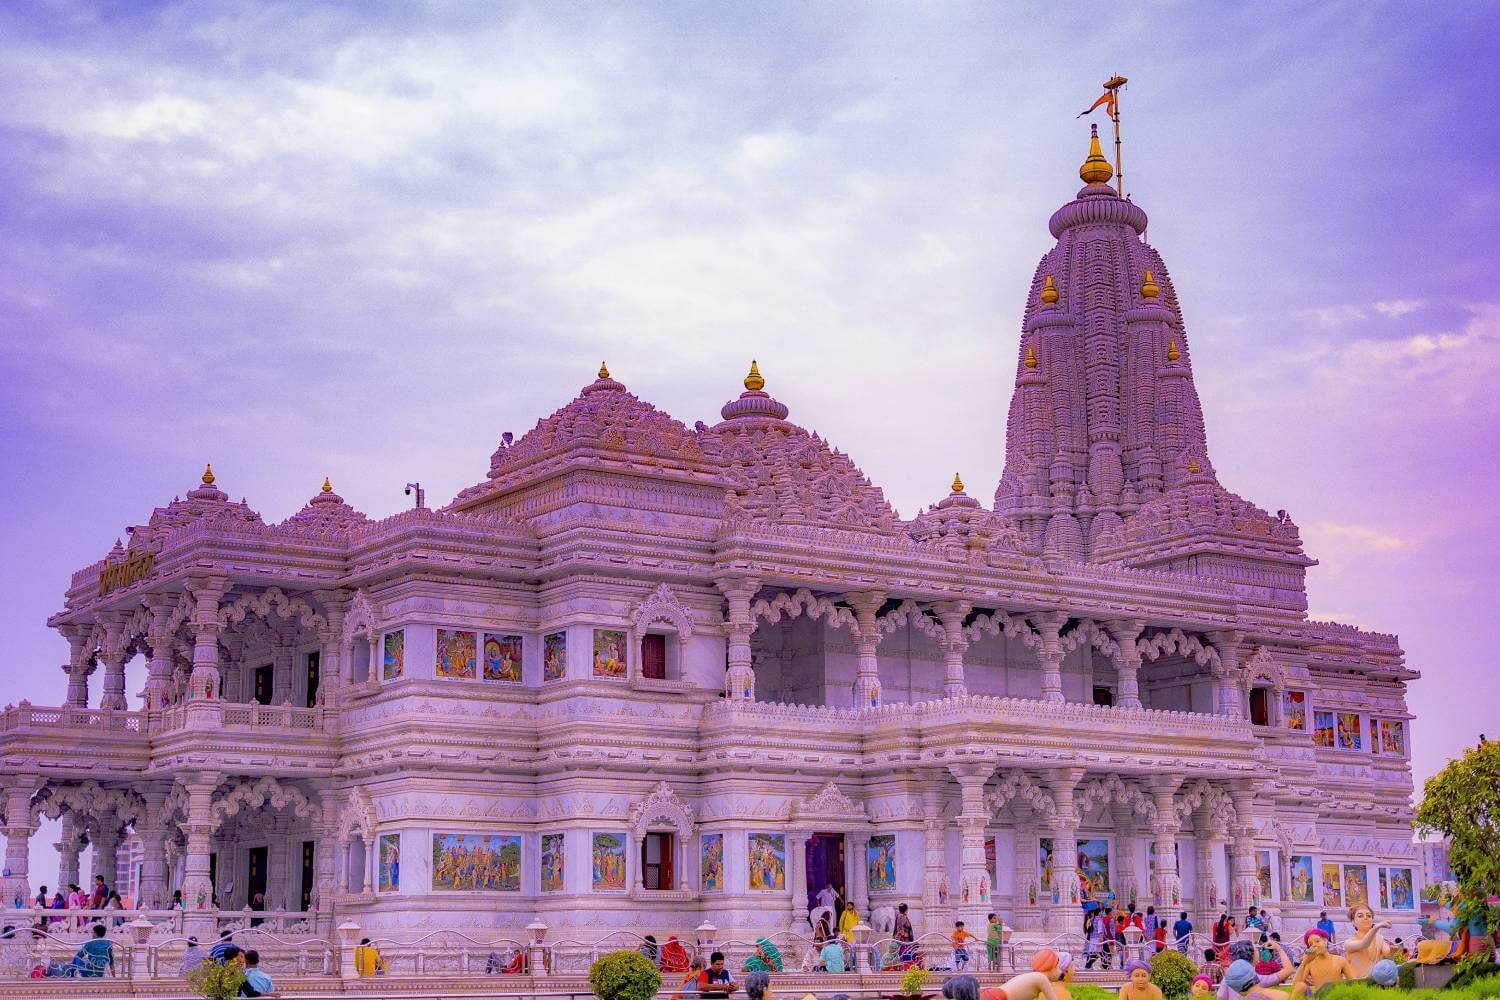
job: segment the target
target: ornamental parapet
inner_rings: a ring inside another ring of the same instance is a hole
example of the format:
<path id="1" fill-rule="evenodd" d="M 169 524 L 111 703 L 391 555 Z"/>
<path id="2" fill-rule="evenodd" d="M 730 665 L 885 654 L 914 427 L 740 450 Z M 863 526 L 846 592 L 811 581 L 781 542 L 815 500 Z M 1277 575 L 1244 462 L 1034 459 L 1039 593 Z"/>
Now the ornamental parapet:
<path id="1" fill-rule="evenodd" d="M 90 709 L 73 706 L 50 707 L 34 706 L 24 702 L 18 706 L 8 708 L 0 713 L 0 732 L 51 732 L 74 731 L 86 734 L 114 733 L 123 734 L 139 734 L 145 731 L 145 712 L 135 711 Z"/>
<path id="2" fill-rule="evenodd" d="M 266 729 L 290 733 L 313 733 L 325 731 L 333 718 L 322 707 L 302 708 L 285 705 L 278 706 L 247 703 L 217 702 L 222 711 L 222 727 Z M 183 702 L 169 707 L 161 712 L 160 731 L 169 732 L 185 728 L 192 702 Z"/>

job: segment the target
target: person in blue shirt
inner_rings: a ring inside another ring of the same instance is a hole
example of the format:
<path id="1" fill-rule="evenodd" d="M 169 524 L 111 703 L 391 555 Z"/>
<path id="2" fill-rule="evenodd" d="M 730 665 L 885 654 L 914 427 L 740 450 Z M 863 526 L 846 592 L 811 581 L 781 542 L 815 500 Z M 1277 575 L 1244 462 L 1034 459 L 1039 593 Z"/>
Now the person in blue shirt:
<path id="1" fill-rule="evenodd" d="M 840 943 L 835 939 L 830 939 L 820 951 L 820 959 L 825 971 L 829 973 L 842 973 L 846 971 L 844 951 Z"/>
<path id="2" fill-rule="evenodd" d="M 1332 943 L 1334 939 L 1335 930 L 1333 922 L 1330 920 L 1326 911 L 1320 911 L 1319 918 L 1315 926 L 1326 934 L 1329 942 Z"/>
<path id="3" fill-rule="evenodd" d="M 1193 924 L 1188 920 L 1188 915 L 1185 911 L 1180 913 L 1179 919 L 1173 924 L 1172 935 L 1180 952 L 1184 954 L 1188 954 L 1189 938 L 1193 931 Z"/>
<path id="4" fill-rule="evenodd" d="M 257 951 L 249 950 L 243 953 L 244 969 L 246 978 L 239 991 L 241 996 L 248 997 L 259 997 L 269 995 L 275 990 L 270 976 L 259 967 L 259 956 Z"/>
<path id="5" fill-rule="evenodd" d="M 114 975 L 112 944 L 105 936 L 107 932 L 105 926 L 101 923 L 93 927 L 93 937 L 80 948 L 72 961 L 72 965 L 77 969 L 76 975 L 85 978 L 96 978 L 103 977 L 108 969 L 109 974 Z"/>

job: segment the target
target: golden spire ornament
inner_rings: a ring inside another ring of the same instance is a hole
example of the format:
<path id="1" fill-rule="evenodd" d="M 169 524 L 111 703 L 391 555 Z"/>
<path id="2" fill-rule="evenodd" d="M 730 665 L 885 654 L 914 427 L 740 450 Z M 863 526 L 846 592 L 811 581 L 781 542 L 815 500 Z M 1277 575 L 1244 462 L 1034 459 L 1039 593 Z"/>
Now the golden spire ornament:
<path id="1" fill-rule="evenodd" d="M 957 472 L 956 472 L 951 485 L 951 492 L 955 494 L 963 493 L 965 488 L 960 476 Z"/>
<path id="2" fill-rule="evenodd" d="M 1194 458 L 1189 461 L 1188 472 L 1195 475 L 1200 473 L 1201 471 L 1198 461 Z"/>
<path id="3" fill-rule="evenodd" d="M 1107 184 L 1115 172 L 1103 155 L 1097 132 L 1097 126 L 1091 126 L 1091 136 L 1089 153 L 1079 172 L 1080 177 L 1088 184 Z"/>
<path id="4" fill-rule="evenodd" d="M 1026 368 L 1034 371 L 1038 366 L 1038 360 L 1033 347 L 1028 345 L 1026 352 L 1024 363 Z"/>
<path id="5" fill-rule="evenodd" d="M 1151 269 L 1146 269 L 1143 283 L 1140 289 L 1140 293 L 1142 297 L 1148 300 L 1155 300 L 1158 296 L 1160 292 L 1160 286 L 1155 282 Z"/>
<path id="6" fill-rule="evenodd" d="M 330 478 L 326 476 L 321 488 L 321 492 L 325 494 L 333 493 Z"/>
<path id="7" fill-rule="evenodd" d="M 1045 276 L 1044 286 L 1040 294 L 1040 299 L 1043 304 L 1047 306 L 1055 305 L 1060 300 L 1060 294 L 1052 275 L 1049 274 Z"/>
<path id="8" fill-rule="evenodd" d="M 206 464 L 201 480 L 202 484 L 206 486 L 211 486 L 215 481 L 215 476 L 210 464 Z"/>
<path id="9" fill-rule="evenodd" d="M 612 378 L 605 362 L 601 362 L 597 375 L 600 380 Z"/>
<path id="10" fill-rule="evenodd" d="M 1175 363 L 1180 360 L 1181 354 L 1176 341 L 1174 339 L 1169 342 L 1169 346 L 1166 355 L 1168 362 Z"/>
<path id="11" fill-rule="evenodd" d="M 765 381 L 758 369 L 758 364 L 756 360 L 752 360 L 749 371 L 743 382 L 745 389 L 749 391 L 756 392 L 761 391 L 764 387 Z"/>

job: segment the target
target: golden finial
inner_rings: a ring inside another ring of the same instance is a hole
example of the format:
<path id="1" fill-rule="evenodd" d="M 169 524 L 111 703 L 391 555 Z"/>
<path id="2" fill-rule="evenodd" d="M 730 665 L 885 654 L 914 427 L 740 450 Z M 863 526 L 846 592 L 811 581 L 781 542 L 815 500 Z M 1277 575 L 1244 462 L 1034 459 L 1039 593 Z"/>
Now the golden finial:
<path id="1" fill-rule="evenodd" d="M 608 379 L 611 377 L 606 363 L 601 362 L 597 376 L 600 379 Z"/>
<path id="2" fill-rule="evenodd" d="M 210 464 L 206 464 L 204 472 L 201 481 L 204 486 L 211 486 L 215 481 L 215 477 Z"/>
<path id="3" fill-rule="evenodd" d="M 743 384 L 748 391 L 757 392 L 762 390 L 765 384 L 765 380 L 759 371 L 757 361 L 752 360 L 749 372 L 745 378 Z"/>
<path id="4" fill-rule="evenodd" d="M 1089 154 L 1079 171 L 1080 176 L 1087 184 L 1106 184 L 1113 175 L 1113 169 L 1103 155 L 1097 133 L 1097 126 L 1091 126 L 1091 137 Z"/>
<path id="5" fill-rule="evenodd" d="M 1174 363 L 1180 360 L 1181 354 L 1175 339 L 1169 341 L 1169 346 L 1166 355 L 1168 361 Z"/>
<path id="6" fill-rule="evenodd" d="M 1188 472 L 1191 474 L 1199 474 L 1201 470 L 1198 462 L 1195 457 L 1189 461 Z"/>
<path id="7" fill-rule="evenodd" d="M 321 493 L 328 494 L 333 492 L 330 479 L 326 476 L 321 488 Z"/>
<path id="8" fill-rule="evenodd" d="M 1054 305 L 1059 301 L 1060 295 L 1055 283 L 1052 275 L 1048 274 L 1045 278 L 1044 287 L 1040 294 L 1040 298 L 1043 304 L 1049 306 Z"/>
<path id="9" fill-rule="evenodd" d="M 1145 277 L 1140 290 L 1142 297 L 1148 300 L 1153 300 L 1157 298 L 1160 291 L 1160 287 L 1155 281 L 1150 269 L 1145 270 Z"/>
<path id="10" fill-rule="evenodd" d="M 964 485 L 959 474 L 955 473 L 951 486 L 952 493 L 959 494 L 964 492 Z"/>
<path id="11" fill-rule="evenodd" d="M 1028 369 L 1035 370 L 1038 366 L 1038 361 L 1033 346 L 1027 346 L 1024 364 Z"/>

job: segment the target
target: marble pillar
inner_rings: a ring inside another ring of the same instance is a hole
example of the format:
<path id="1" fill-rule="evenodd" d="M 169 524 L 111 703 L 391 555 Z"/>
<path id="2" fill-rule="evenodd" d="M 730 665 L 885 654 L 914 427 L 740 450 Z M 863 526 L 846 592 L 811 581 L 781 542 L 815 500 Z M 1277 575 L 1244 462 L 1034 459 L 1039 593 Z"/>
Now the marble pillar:
<path id="1" fill-rule="evenodd" d="M 164 908 L 171 898 L 167 889 L 166 830 L 163 814 L 167 789 L 152 787 L 142 793 L 145 804 L 144 814 L 137 821 L 135 828 L 142 845 L 142 867 L 137 906 L 151 909 Z"/>
<path id="2" fill-rule="evenodd" d="M 788 928 L 791 933 L 810 936 L 806 863 L 807 845 L 811 835 L 807 830 L 791 830 L 786 833 L 788 877 L 790 892 L 790 914 Z"/>
<path id="3" fill-rule="evenodd" d="M 886 596 L 881 590 L 847 595 L 846 600 L 854 612 L 857 623 L 853 635 L 858 664 L 854 686 L 852 704 L 857 709 L 879 707 L 882 697 L 878 666 L 878 648 L 881 638 L 877 616 Z"/>
<path id="4" fill-rule="evenodd" d="M 985 835 L 991 817 L 984 796 L 985 784 L 994 773 L 995 765 L 988 763 L 963 763 L 949 766 L 950 771 L 960 786 L 961 809 L 958 821 L 961 833 L 960 883 L 957 898 L 957 918 L 965 921 L 966 929 L 982 938 L 985 919 L 990 903 L 992 875 L 988 870 L 985 854 Z"/>
<path id="5" fill-rule="evenodd" d="M 1065 611 L 1051 611 L 1032 616 L 1041 638 L 1039 655 L 1042 673 L 1041 700 L 1049 702 L 1060 703 L 1065 701 L 1062 685 L 1061 667 L 1064 655 L 1059 634 L 1069 617 Z"/>
<path id="6" fill-rule="evenodd" d="M 1064 768 L 1053 771 L 1048 780 L 1056 809 L 1051 830 L 1053 840 L 1051 894 L 1052 903 L 1047 916 L 1047 930 L 1056 933 L 1080 931 L 1082 927 L 1081 897 L 1077 869 L 1077 846 L 1078 818 L 1074 794 L 1085 773 L 1082 768 Z"/>
<path id="7" fill-rule="evenodd" d="M 34 829 L 31 813 L 31 799 L 42 783 L 35 775 L 12 775 L 0 786 L 5 808 L 5 821 L 3 831 L 5 838 L 4 867 L 6 874 L 0 878 L 0 906 L 13 907 L 19 898 L 25 906 L 31 904 L 31 888 L 29 882 L 29 842 Z"/>
<path id="8" fill-rule="evenodd" d="M 964 659 L 968 643 L 963 633 L 963 623 L 973 606 L 964 600 L 939 603 L 935 608 L 943 628 L 943 637 L 940 643 L 945 665 L 943 694 L 946 698 L 961 697 L 967 694 Z"/>
<path id="9" fill-rule="evenodd" d="M 922 788 L 924 815 L 924 864 L 923 933 L 943 932 L 951 928 L 951 910 L 947 880 L 946 847 L 947 828 L 943 812 L 944 795 L 949 778 L 946 771 L 933 770 L 924 773 Z"/>
<path id="10" fill-rule="evenodd" d="M 1118 673 L 1118 705 L 1122 708 L 1139 710 L 1144 706 L 1140 697 L 1139 676 L 1143 658 L 1136 645 L 1145 625 L 1144 619 L 1122 619 L 1108 623 L 1108 631 L 1119 647 L 1120 655 L 1116 665 Z"/>
<path id="11" fill-rule="evenodd" d="M 760 586 L 759 580 L 752 578 L 732 578 L 717 581 L 717 585 L 726 598 L 728 605 L 727 621 L 728 627 L 727 665 L 725 694 L 728 699 L 753 701 L 755 697 L 755 681 L 751 640 L 756 625 L 751 616 L 751 603 Z"/>

